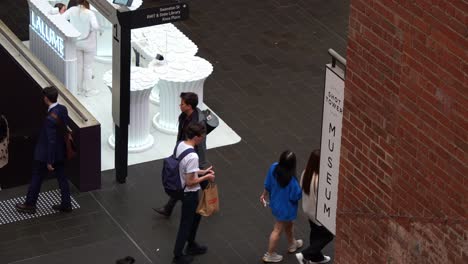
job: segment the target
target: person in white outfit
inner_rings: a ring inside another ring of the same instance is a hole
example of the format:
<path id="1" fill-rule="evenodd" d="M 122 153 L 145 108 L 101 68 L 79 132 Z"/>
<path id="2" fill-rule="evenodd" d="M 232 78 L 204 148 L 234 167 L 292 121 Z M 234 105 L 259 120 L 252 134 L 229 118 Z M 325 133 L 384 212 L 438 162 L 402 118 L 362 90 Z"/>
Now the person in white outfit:
<path id="1" fill-rule="evenodd" d="M 81 34 L 76 43 L 77 49 L 77 80 L 78 94 L 83 94 L 86 96 L 91 96 L 97 94 L 99 91 L 91 86 L 92 72 L 92 64 L 94 60 L 94 56 L 96 55 L 97 39 L 97 32 L 99 29 L 99 25 L 95 13 L 89 9 L 89 3 L 85 0 L 77 0 L 77 6 L 70 7 L 63 15 Z"/>
<path id="2" fill-rule="evenodd" d="M 304 211 L 308 217 L 310 228 L 310 245 L 300 253 L 295 254 L 299 264 L 305 264 L 328 263 L 331 259 L 329 256 L 323 255 L 322 250 L 334 237 L 332 233 L 330 232 L 316 220 L 316 205 L 318 181 L 320 162 L 320 150 L 314 150 L 310 155 L 308 162 L 305 169 L 302 173 L 300 182 L 302 191 L 302 206 Z"/>

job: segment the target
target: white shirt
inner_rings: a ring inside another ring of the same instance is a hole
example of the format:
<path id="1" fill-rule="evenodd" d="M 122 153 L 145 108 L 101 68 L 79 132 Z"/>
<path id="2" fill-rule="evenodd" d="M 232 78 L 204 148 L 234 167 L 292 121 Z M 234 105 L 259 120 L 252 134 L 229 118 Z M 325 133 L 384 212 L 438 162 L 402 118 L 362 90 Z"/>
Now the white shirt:
<path id="1" fill-rule="evenodd" d="M 195 173 L 195 177 L 198 177 L 197 171 L 199 170 L 199 158 L 195 151 L 187 155 L 180 161 L 179 166 L 179 171 L 182 187 L 186 185 L 186 180 L 187 174 L 191 173 Z M 179 157 L 185 150 L 193 147 L 189 145 L 182 141 L 178 146 L 176 152 L 176 156 Z M 186 186 L 184 192 L 192 192 L 197 191 L 202 188 L 197 184 L 193 186 Z"/>
<path id="2" fill-rule="evenodd" d="M 51 109 L 58 105 L 58 102 L 56 102 L 52 104 L 48 107 L 48 111 L 49 113 Z"/>
<path id="3" fill-rule="evenodd" d="M 81 34 L 78 40 L 86 39 L 91 32 L 92 31 L 97 31 L 99 28 L 99 26 L 95 13 L 88 9 L 82 6 L 74 6 L 69 9 L 67 9 L 65 13 L 61 14 L 66 18 L 64 19 L 70 20 L 70 22 Z"/>

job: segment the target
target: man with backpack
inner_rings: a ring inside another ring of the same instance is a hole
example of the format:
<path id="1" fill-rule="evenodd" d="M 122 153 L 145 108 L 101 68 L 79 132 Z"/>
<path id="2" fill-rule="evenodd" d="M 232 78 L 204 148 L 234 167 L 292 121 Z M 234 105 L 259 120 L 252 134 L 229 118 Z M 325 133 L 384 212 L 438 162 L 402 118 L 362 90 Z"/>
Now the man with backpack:
<path id="1" fill-rule="evenodd" d="M 181 113 L 178 119 L 179 123 L 178 128 L 177 142 L 179 142 L 187 139 L 186 131 L 189 126 L 193 124 L 199 124 L 203 125 L 206 130 L 206 121 L 204 117 L 203 112 L 197 107 L 198 103 L 198 97 L 196 93 L 190 92 L 184 92 L 180 94 L 181 101 L 180 106 Z M 208 168 L 208 163 L 206 160 L 205 151 L 206 153 L 206 137 L 204 137 L 201 143 L 194 148 L 199 158 L 199 162 L 198 167 L 204 169 Z M 170 197 L 167 203 L 163 207 L 157 208 L 153 208 L 156 212 L 169 218 L 178 200 L 177 198 Z M 204 184 L 202 187 L 205 188 Z"/>
<path id="2" fill-rule="evenodd" d="M 173 190 L 167 193 L 172 197 L 179 195 L 182 201 L 182 211 L 180 223 L 173 252 L 174 256 L 173 263 L 182 264 L 191 263 L 193 259 L 192 255 L 205 254 L 208 247 L 199 245 L 195 240 L 196 235 L 201 218 L 201 216 L 195 212 L 199 202 L 199 195 L 198 193 L 201 188 L 200 183 L 207 181 L 213 181 L 215 177 L 214 172 L 210 168 L 203 170 L 199 170 L 199 159 L 198 155 L 193 149 L 203 142 L 206 134 L 206 128 L 201 124 L 197 123 L 188 126 L 186 133 L 187 139 L 178 143 L 174 152 L 179 164 L 180 190 Z M 184 255 L 183 251 L 186 244 L 187 244 L 186 250 Z M 181 154 L 185 157 L 180 158 Z M 168 180 L 162 182 L 165 184 Z M 163 172 L 163 180 L 164 178 L 164 170 Z M 204 176 L 198 176 L 199 174 Z"/>

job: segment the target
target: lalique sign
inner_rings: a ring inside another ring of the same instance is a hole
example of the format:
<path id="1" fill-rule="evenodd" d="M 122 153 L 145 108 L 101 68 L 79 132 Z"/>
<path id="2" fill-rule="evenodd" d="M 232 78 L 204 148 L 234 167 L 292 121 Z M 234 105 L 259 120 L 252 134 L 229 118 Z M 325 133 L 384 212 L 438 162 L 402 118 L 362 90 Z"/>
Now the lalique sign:
<path id="1" fill-rule="evenodd" d="M 336 224 L 336 216 L 340 157 L 341 141 L 341 135 L 343 111 L 344 93 L 344 74 L 343 70 L 337 67 L 331 67 L 331 65 L 327 65 L 326 72 L 323 112 L 321 146 L 320 169 L 318 191 L 316 219 L 323 224 L 329 231 L 335 234 Z"/>
<path id="2" fill-rule="evenodd" d="M 63 38 L 59 35 L 43 20 L 41 16 L 36 15 L 34 11 L 31 9 L 30 24 L 31 28 L 54 50 L 58 53 L 60 57 L 64 58 L 64 42 Z"/>

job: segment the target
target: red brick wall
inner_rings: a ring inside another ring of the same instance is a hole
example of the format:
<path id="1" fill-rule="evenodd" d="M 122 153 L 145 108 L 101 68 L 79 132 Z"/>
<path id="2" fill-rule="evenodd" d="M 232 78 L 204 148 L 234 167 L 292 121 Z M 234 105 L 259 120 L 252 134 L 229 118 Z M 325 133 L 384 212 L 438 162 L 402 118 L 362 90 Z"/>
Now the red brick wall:
<path id="1" fill-rule="evenodd" d="M 468 2 L 461 0 L 399 0 L 351 0 L 343 129 L 338 206 L 336 248 L 336 263 L 468 263 L 468 225 L 467 220 L 468 168 L 468 89 L 467 85 L 468 29 Z"/>

